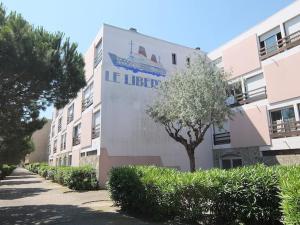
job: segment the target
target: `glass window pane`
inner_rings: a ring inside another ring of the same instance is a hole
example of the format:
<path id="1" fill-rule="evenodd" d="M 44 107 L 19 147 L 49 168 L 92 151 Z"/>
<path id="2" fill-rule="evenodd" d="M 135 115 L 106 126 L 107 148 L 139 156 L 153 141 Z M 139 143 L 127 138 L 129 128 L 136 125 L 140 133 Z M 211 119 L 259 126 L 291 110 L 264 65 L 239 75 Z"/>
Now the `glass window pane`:
<path id="1" fill-rule="evenodd" d="M 271 52 L 276 50 L 277 48 L 277 40 L 276 35 L 274 35 L 270 37 L 265 40 L 265 44 L 267 52 Z"/>
<path id="2" fill-rule="evenodd" d="M 282 116 L 284 121 L 295 119 L 294 109 L 293 107 L 289 107 L 289 108 L 282 109 Z"/>
<path id="3" fill-rule="evenodd" d="M 242 166 L 242 160 L 240 159 L 233 159 L 232 162 L 232 166 L 233 168 Z"/>
<path id="4" fill-rule="evenodd" d="M 230 169 L 231 167 L 231 160 L 227 159 L 223 159 L 222 162 L 222 168 L 225 169 Z"/>

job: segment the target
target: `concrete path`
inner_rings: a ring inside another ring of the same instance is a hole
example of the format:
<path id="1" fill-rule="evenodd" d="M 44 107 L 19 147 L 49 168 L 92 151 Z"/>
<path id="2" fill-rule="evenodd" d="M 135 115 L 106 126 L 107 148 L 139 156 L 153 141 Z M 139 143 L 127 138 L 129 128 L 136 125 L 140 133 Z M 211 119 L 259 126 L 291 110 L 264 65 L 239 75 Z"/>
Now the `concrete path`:
<path id="1" fill-rule="evenodd" d="M 63 186 L 53 183 L 33 174 L 22 168 L 17 168 L 6 180 L 0 181 L 0 225 L 39 225 L 43 224 L 70 225 L 142 225 L 154 225 L 155 223 L 144 222 L 140 220 L 127 216 L 118 212 L 118 208 L 114 207 L 112 202 L 109 198 L 108 192 L 103 190 L 83 192 L 75 192 Z"/>

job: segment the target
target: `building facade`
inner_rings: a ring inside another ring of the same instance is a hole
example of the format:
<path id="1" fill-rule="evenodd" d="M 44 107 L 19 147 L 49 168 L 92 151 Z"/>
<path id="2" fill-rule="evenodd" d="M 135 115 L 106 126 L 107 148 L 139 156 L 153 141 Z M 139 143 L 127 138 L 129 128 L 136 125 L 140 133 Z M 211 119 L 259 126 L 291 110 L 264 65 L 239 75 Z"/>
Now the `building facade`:
<path id="1" fill-rule="evenodd" d="M 48 160 L 49 155 L 48 148 L 49 142 L 49 138 L 51 127 L 51 120 L 48 120 L 46 124 L 44 125 L 42 129 L 35 131 L 32 136 L 31 139 L 34 144 L 34 151 L 25 157 L 25 164 L 29 163 L 40 162 L 47 162 Z"/>
<path id="2" fill-rule="evenodd" d="M 249 30 L 212 52 L 208 54 L 217 66 L 221 69 L 231 73 L 230 82 L 232 88 L 228 102 L 236 114 L 225 123 L 222 129 L 213 127 L 213 150 L 214 166 L 228 168 L 240 165 L 247 165 L 262 162 L 268 165 L 279 164 L 300 164 L 300 123 L 299 119 L 300 105 L 300 90 L 298 86 L 300 82 L 300 0 L 295 2 Z"/>
<path id="3" fill-rule="evenodd" d="M 188 63 L 200 54 L 204 54 L 198 49 L 194 49 L 175 44 L 141 34 L 134 29 L 126 30 L 104 24 L 101 30 L 84 56 L 85 60 L 85 71 L 87 86 L 81 90 L 76 98 L 63 108 L 54 112 L 51 131 L 49 163 L 53 165 L 71 165 L 75 166 L 89 164 L 93 165 L 96 169 L 102 186 L 107 179 L 107 174 L 112 167 L 129 164 L 147 164 L 177 168 L 183 170 L 189 170 L 189 161 L 183 146 L 170 138 L 164 128 L 156 123 L 146 115 L 146 108 L 155 98 L 156 89 L 160 82 L 175 72 L 185 69 Z M 197 152 L 196 159 L 198 168 L 209 168 L 213 166 L 212 154 L 211 133 L 207 131 L 207 136 Z"/>
<path id="4" fill-rule="evenodd" d="M 145 110 L 155 97 L 155 90 L 159 83 L 175 72 L 185 69 L 188 63 L 200 54 L 205 54 L 198 49 L 193 49 L 144 35 L 133 29 L 126 30 L 105 24 L 85 54 L 85 73 L 87 84 L 70 103 L 62 109 L 54 111 L 49 146 L 49 163 L 53 165 L 69 165 L 76 166 L 90 164 L 95 167 L 102 186 L 105 182 L 109 171 L 112 167 L 130 164 L 148 164 L 189 170 L 188 156 L 182 146 L 171 139 L 162 127 L 155 123 L 146 115 Z M 215 167 L 227 168 L 264 162 L 269 165 L 276 164 L 292 164 L 300 162 L 300 123 L 299 119 L 300 103 L 300 91 L 298 87 L 300 80 L 300 0 L 296 2 L 207 55 L 220 69 L 230 73 L 229 82 L 231 87 L 227 102 L 232 108 L 234 116 L 226 121 L 222 128 L 213 126 L 207 133 L 204 141 L 196 152 L 196 167 L 205 169 Z"/>

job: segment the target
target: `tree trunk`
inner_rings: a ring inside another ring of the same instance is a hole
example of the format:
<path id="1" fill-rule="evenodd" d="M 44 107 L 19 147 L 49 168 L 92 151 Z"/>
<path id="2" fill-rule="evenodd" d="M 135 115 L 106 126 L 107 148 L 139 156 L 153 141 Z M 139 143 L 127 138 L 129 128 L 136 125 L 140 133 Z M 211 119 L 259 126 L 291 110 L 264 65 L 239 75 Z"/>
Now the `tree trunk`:
<path id="1" fill-rule="evenodd" d="M 187 151 L 190 163 L 190 172 L 195 172 L 196 168 L 195 170 L 195 153 L 194 155 L 195 150 L 193 149 L 187 149 Z"/>

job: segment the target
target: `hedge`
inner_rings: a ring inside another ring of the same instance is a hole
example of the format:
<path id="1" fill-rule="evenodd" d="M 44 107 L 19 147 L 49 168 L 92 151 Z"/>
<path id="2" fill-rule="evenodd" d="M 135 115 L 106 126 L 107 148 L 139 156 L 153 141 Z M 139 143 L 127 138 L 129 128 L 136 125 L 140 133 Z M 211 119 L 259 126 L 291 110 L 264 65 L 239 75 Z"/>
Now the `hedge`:
<path id="1" fill-rule="evenodd" d="M 281 203 L 281 207 L 283 212 L 285 224 L 288 225 L 299 225 L 300 223 L 300 167 L 298 166 L 294 166 L 290 168 L 285 167 L 281 169 L 281 181 L 280 185 L 282 190 L 280 195 L 282 200 Z"/>
<path id="2" fill-rule="evenodd" d="M 3 164 L 4 165 L 0 165 L 0 179 L 4 179 L 4 178 L 12 173 L 15 168 L 16 170 L 16 166 L 15 165 L 11 165 Z"/>
<path id="3" fill-rule="evenodd" d="M 227 170 L 216 169 L 191 173 L 180 172 L 172 169 L 140 166 L 128 166 L 111 169 L 108 187 L 112 198 L 116 205 L 120 206 L 122 210 L 131 213 L 156 220 L 178 219 L 189 223 L 233 225 L 237 224 L 252 225 L 267 225 L 280 224 L 284 217 L 284 224 L 293 225 L 300 224 L 299 221 L 299 167 L 268 167 L 261 165 L 245 167 Z"/>
<path id="4" fill-rule="evenodd" d="M 95 171 L 96 170 L 89 166 L 77 167 L 60 166 L 58 167 L 50 166 L 46 164 L 42 163 L 33 163 L 35 164 L 30 164 L 25 167 L 33 173 L 38 173 L 39 175 L 62 185 L 66 186 L 71 189 L 78 190 L 94 190 L 98 188 L 98 183 Z"/>

